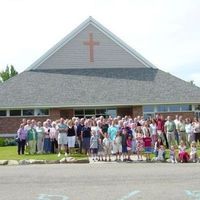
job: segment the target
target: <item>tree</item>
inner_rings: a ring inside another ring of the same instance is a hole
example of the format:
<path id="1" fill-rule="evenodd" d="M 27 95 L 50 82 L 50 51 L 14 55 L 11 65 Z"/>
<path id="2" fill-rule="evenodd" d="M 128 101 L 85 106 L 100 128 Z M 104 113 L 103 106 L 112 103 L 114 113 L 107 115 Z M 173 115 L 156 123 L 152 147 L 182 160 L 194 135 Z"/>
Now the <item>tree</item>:
<path id="1" fill-rule="evenodd" d="M 13 77 L 19 73 L 15 70 L 13 65 L 8 66 L 8 64 L 6 68 L 6 69 L 0 72 L 0 81 L 3 82 L 11 78 L 12 77 Z"/>

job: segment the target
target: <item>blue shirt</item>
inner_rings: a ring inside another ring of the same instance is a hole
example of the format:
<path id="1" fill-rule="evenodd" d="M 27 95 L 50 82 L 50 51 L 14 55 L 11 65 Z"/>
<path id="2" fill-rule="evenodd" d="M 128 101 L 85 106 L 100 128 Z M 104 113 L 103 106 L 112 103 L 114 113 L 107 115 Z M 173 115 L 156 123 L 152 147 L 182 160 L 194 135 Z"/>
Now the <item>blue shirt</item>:
<path id="1" fill-rule="evenodd" d="M 114 141 L 118 130 L 118 127 L 114 126 L 110 126 L 108 129 L 108 133 L 111 140 L 112 141 Z"/>

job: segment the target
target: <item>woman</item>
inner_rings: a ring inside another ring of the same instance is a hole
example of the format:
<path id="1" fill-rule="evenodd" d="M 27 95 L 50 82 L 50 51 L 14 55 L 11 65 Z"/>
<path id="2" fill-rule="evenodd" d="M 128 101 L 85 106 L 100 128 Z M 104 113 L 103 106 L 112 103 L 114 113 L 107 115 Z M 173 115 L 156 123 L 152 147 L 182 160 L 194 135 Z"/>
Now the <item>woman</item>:
<path id="1" fill-rule="evenodd" d="M 39 154 L 43 153 L 44 138 L 44 128 L 42 127 L 42 123 L 39 121 L 38 121 L 36 129 L 38 138 L 37 143 L 37 153 Z"/>
<path id="2" fill-rule="evenodd" d="M 86 120 L 84 124 L 85 125 L 82 129 L 81 133 L 82 145 L 84 146 L 82 146 L 85 151 L 86 152 L 84 153 L 89 155 L 90 145 L 91 129 L 88 125 L 88 120 Z"/>
<path id="3" fill-rule="evenodd" d="M 44 131 L 44 148 L 43 149 L 45 153 L 50 153 L 51 149 L 50 138 L 50 128 L 48 127 L 48 123 L 46 122 L 43 123 Z"/>
<path id="4" fill-rule="evenodd" d="M 195 142 L 198 143 L 199 146 L 200 138 L 200 122 L 199 121 L 195 116 L 194 120 L 193 124 L 192 122 L 194 136 Z"/>
<path id="5" fill-rule="evenodd" d="M 69 154 L 72 153 L 75 146 L 76 135 L 76 131 L 74 126 L 74 122 L 71 120 L 69 120 L 67 124 L 68 128 L 67 135 L 68 146 Z"/>
<path id="6" fill-rule="evenodd" d="M 31 154 L 35 154 L 36 152 L 36 147 L 37 137 L 37 133 L 33 126 L 35 125 L 33 124 L 31 124 L 31 126 L 29 130 L 28 131 L 27 136 L 27 140 L 29 148 L 30 155 Z"/>
<path id="7" fill-rule="evenodd" d="M 22 123 L 19 128 L 17 132 L 18 139 L 17 143 L 18 141 L 18 155 L 19 155 L 21 154 L 19 153 L 24 154 L 25 146 L 26 142 L 27 132 L 24 128 L 24 124 Z"/>
<path id="8" fill-rule="evenodd" d="M 52 127 L 50 129 L 50 135 L 51 149 L 51 153 L 55 153 L 55 149 L 58 149 L 58 132 L 56 128 L 56 124 L 57 126 L 56 122 L 52 122 L 51 126 L 52 124 Z"/>

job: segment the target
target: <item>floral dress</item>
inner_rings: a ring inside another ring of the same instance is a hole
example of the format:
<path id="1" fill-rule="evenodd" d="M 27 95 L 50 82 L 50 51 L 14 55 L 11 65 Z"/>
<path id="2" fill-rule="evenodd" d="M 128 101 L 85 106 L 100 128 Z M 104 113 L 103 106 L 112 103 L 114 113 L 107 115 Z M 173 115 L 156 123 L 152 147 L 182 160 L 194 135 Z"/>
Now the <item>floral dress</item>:
<path id="1" fill-rule="evenodd" d="M 143 138 L 139 136 L 137 137 L 136 138 L 136 151 L 143 151 L 144 145 Z"/>

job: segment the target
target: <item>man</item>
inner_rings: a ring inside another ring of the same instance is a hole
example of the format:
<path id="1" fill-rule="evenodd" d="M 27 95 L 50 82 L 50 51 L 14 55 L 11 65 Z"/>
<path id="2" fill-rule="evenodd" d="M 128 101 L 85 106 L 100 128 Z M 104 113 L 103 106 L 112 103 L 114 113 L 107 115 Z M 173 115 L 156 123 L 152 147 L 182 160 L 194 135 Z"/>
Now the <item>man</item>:
<path id="1" fill-rule="evenodd" d="M 179 116 L 177 115 L 176 114 L 174 122 L 176 126 L 175 135 L 175 139 L 177 143 L 178 146 L 179 144 L 179 139 L 178 128 L 179 120 Z"/>
<path id="2" fill-rule="evenodd" d="M 77 131 L 76 129 L 77 133 L 78 140 L 79 146 L 79 153 L 82 153 L 82 143 L 81 132 L 84 126 L 84 120 L 85 122 L 84 118 L 81 118 L 79 124 L 77 126 Z"/>
<path id="3" fill-rule="evenodd" d="M 62 118 L 61 117 L 60 122 L 57 127 L 58 135 L 58 157 L 62 156 L 61 155 L 61 146 L 64 145 L 65 149 L 65 156 L 67 156 L 67 126 L 64 122 L 64 119 Z"/>
<path id="4" fill-rule="evenodd" d="M 176 127 L 174 122 L 169 115 L 167 118 L 167 121 L 165 123 L 165 130 L 167 134 L 167 139 L 169 147 L 173 145 L 175 145 L 175 131 Z"/>
<path id="5" fill-rule="evenodd" d="M 186 145 L 187 140 L 186 137 L 187 139 L 186 135 L 185 122 L 186 121 L 184 121 L 182 116 L 180 116 L 179 119 L 179 123 L 177 124 L 177 128 L 179 139 L 179 141 L 183 140 Z"/>

